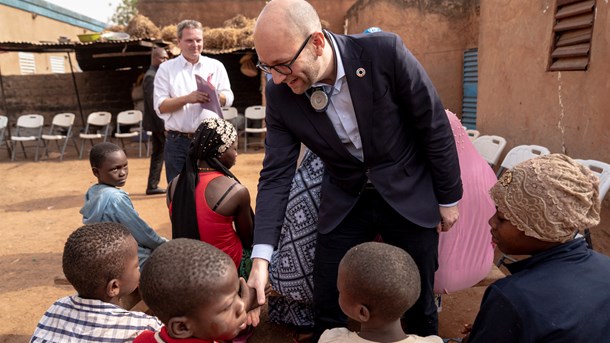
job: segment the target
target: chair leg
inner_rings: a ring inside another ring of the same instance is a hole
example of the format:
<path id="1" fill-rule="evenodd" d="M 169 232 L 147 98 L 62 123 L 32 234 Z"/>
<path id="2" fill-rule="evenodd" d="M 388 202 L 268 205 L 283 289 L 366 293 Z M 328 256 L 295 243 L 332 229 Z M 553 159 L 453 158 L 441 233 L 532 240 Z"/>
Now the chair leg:
<path id="1" fill-rule="evenodd" d="M 82 159 L 82 155 L 84 148 L 84 140 L 85 139 L 81 140 L 81 147 L 79 153 L 79 159 Z"/>
<path id="2" fill-rule="evenodd" d="M 20 144 L 22 149 L 23 155 L 24 153 L 24 158 L 27 159 L 27 156 L 23 142 L 20 142 Z"/>
<path id="3" fill-rule="evenodd" d="M 77 142 L 76 141 L 73 136 L 71 139 L 76 151 L 77 151 L 77 156 L 81 154 L 80 153 Z"/>
<path id="4" fill-rule="evenodd" d="M 68 140 L 67 136 L 64 140 L 64 142 L 63 146 L 60 151 L 60 161 L 63 161 L 63 158 L 65 150 L 67 146 Z"/>
<path id="5" fill-rule="evenodd" d="M 248 144 L 247 140 L 248 132 L 245 132 L 244 135 L 244 152 L 247 152 L 247 148 Z"/>
<path id="6" fill-rule="evenodd" d="M 14 141 L 11 140 L 10 142 L 11 144 L 11 161 L 14 161 L 15 160 L 15 156 L 16 148 Z"/>
<path id="7" fill-rule="evenodd" d="M 43 140 L 44 146 L 43 156 L 46 156 L 48 159 L 48 143 L 47 145 L 46 140 Z M 50 145 L 50 142 L 49 143 Z"/>

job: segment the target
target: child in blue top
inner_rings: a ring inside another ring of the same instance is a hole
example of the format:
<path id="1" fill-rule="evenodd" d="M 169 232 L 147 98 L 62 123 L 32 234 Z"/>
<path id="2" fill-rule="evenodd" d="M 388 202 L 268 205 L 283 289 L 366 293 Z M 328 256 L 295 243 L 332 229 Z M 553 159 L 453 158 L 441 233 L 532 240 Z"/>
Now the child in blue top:
<path id="1" fill-rule="evenodd" d="M 90 187 L 85 196 L 85 203 L 80 212 L 83 216 L 83 224 L 89 224 L 103 222 L 114 222 L 123 224 L 130 232 L 137 242 L 139 263 L 141 269 L 152 251 L 167 240 L 156 233 L 137 213 L 127 193 L 119 188 L 125 185 L 128 174 L 128 164 L 126 155 L 120 147 L 108 142 L 95 144 L 90 153 L 90 162 L 93 174 L 98 178 L 98 183 Z"/>

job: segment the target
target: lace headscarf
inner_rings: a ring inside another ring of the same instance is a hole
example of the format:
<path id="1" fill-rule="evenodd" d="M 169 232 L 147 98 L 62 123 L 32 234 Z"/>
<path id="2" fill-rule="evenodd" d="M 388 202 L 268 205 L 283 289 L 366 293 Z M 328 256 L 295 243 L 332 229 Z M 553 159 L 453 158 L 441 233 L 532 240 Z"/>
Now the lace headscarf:
<path id="1" fill-rule="evenodd" d="M 506 171 L 490 191 L 491 196 L 498 208 L 510 222 L 527 235 L 543 241 L 563 243 L 573 238 L 576 230 L 596 226 L 600 221 L 599 179 L 586 167 L 576 162 L 566 155 L 558 154 L 551 154 L 528 160 L 517 165 L 511 170 Z"/>

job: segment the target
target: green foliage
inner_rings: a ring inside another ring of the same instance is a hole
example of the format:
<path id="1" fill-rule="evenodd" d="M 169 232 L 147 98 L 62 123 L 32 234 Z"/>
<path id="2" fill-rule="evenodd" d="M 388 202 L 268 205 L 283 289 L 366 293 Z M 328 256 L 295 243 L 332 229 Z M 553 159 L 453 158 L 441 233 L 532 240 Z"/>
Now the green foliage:
<path id="1" fill-rule="evenodd" d="M 121 3 L 117 7 L 115 12 L 111 18 L 112 22 L 118 25 L 128 25 L 128 24 L 134 16 L 138 14 L 137 8 L 136 7 L 138 0 L 121 0 Z"/>

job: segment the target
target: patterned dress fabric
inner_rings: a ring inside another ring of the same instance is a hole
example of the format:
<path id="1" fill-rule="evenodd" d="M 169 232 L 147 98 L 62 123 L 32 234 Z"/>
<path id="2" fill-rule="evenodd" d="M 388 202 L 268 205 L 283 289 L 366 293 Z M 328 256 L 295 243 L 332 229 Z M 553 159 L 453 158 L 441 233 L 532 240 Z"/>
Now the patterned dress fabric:
<path id="1" fill-rule="evenodd" d="M 274 252 L 270 266 L 270 275 L 272 288 L 283 296 L 269 297 L 269 316 L 271 321 L 299 326 L 313 326 L 312 304 L 313 300 L 313 269 L 315 252 L 316 234 L 321 186 L 324 170 L 323 162 L 311 151 L 307 151 L 299 168 L 296 173 L 292 183 L 285 217 L 279 240 L 278 249 Z"/>

